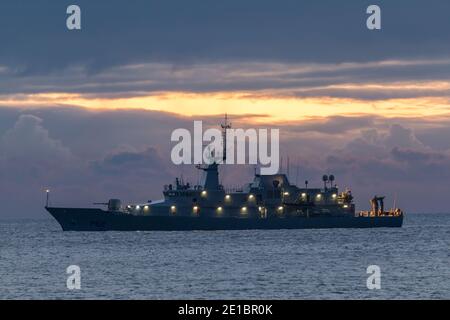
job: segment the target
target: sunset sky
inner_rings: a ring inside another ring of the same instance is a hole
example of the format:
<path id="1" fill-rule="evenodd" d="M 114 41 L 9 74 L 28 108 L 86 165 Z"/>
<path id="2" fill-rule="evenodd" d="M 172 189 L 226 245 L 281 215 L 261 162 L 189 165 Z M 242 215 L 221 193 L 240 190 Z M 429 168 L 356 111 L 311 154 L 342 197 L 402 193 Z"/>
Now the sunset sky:
<path id="1" fill-rule="evenodd" d="M 450 193 L 450 6 L 449 0 L 375 1 L 382 9 L 382 30 L 371 31 L 366 28 L 366 9 L 373 1 L 228 0 L 224 1 L 190 0 L 186 1 L 15 1 L 5 0 L 0 3 L 0 195 L 5 210 L 0 217 L 44 217 L 42 189 L 50 187 L 56 204 L 85 205 L 115 196 L 131 202 L 160 198 L 163 184 L 171 183 L 175 175 L 183 174 L 193 180 L 197 179 L 195 170 L 170 165 L 170 131 L 181 127 L 191 129 L 193 120 L 205 120 L 210 127 L 220 122 L 224 113 L 228 113 L 235 127 L 257 127 L 280 128 L 282 156 L 291 160 L 290 178 L 296 183 L 308 179 L 319 186 L 322 173 L 334 173 L 341 187 L 350 186 L 358 199 L 357 205 L 364 210 L 374 194 L 385 194 L 409 212 L 448 212 L 447 198 Z M 241 184 L 252 178 L 251 167 L 223 168 L 223 184 Z M 77 3 L 82 9 L 82 31 L 68 31 L 65 25 L 66 7 Z M 27 209 L 17 209 L 16 203 L 22 203 Z"/>

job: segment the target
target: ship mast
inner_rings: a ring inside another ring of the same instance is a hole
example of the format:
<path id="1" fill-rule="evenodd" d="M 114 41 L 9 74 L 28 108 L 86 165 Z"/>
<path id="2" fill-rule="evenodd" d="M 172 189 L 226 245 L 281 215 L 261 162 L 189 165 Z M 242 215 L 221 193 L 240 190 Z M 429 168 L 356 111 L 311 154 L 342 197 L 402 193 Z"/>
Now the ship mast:
<path id="1" fill-rule="evenodd" d="M 226 151 L 227 147 L 226 138 L 226 131 L 231 128 L 231 123 L 228 123 L 228 120 L 227 113 L 225 113 L 225 121 L 222 125 L 221 123 L 222 133 L 223 151 L 223 163 L 225 163 L 226 159 Z"/>
<path id="2" fill-rule="evenodd" d="M 196 165 L 196 168 L 202 170 L 206 173 L 202 184 L 203 186 L 203 190 L 217 190 L 220 188 L 219 181 L 218 167 L 220 162 L 218 164 L 215 160 L 213 163 L 206 166 Z M 223 162 L 227 161 L 226 160 L 226 130 L 231 128 L 231 123 L 228 122 L 227 114 L 225 114 L 225 123 L 221 124 L 222 131 L 223 147 Z"/>

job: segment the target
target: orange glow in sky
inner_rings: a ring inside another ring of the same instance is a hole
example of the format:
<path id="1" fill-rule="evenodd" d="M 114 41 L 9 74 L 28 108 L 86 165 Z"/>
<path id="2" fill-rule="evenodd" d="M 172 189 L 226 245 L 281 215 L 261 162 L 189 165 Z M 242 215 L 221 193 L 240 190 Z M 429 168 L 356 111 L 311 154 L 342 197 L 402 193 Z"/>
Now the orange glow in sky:
<path id="1" fill-rule="evenodd" d="M 280 121 L 299 120 L 314 117 L 323 117 L 339 115 L 375 114 L 387 117 L 415 117 L 444 115 L 450 113 L 450 107 L 448 99 L 439 97 L 430 97 L 403 99 L 375 100 L 360 100 L 345 98 L 316 97 L 306 98 L 238 92 L 232 93 L 206 93 L 202 94 L 171 92 L 126 98 L 95 98 L 83 96 L 78 94 L 48 93 L 11 97 L 4 99 L 0 99 L 0 105 L 25 108 L 43 106 L 77 106 L 97 110 L 120 109 L 138 109 L 162 111 L 187 116 L 215 115 L 225 113 L 241 115 L 249 114 L 262 116 L 256 120 L 262 122 L 269 121 Z"/>

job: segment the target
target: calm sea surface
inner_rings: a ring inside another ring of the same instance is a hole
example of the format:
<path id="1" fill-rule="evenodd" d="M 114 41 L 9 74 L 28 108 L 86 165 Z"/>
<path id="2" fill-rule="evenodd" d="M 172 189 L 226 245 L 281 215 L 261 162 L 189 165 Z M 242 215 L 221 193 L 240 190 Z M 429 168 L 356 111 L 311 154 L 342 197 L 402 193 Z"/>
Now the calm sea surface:
<path id="1" fill-rule="evenodd" d="M 53 299 L 57 298 L 72 299 L 241 299 L 344 299 L 348 298 L 393 299 L 450 298 L 450 214 L 409 214 L 402 229 L 277 230 L 273 231 L 116 232 L 62 232 L 58 224 L 52 220 L 0 221 L 0 299 Z M 368 290 L 366 286 L 368 265 L 378 265 L 381 269 L 381 290 Z M 66 268 L 70 265 L 78 265 L 81 269 L 81 290 L 68 290 Z"/>

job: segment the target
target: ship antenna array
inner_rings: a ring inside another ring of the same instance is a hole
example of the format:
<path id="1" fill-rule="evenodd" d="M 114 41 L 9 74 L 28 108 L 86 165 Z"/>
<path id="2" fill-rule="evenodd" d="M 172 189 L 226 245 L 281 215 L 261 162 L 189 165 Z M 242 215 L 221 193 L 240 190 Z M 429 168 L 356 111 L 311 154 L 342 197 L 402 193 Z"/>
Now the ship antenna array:
<path id="1" fill-rule="evenodd" d="M 226 140 L 226 131 L 231 128 L 231 123 L 228 122 L 228 117 L 226 112 L 225 114 L 225 121 L 222 125 L 221 123 L 222 132 L 223 150 L 223 162 L 227 161 L 226 160 L 226 151 L 227 147 Z"/>

